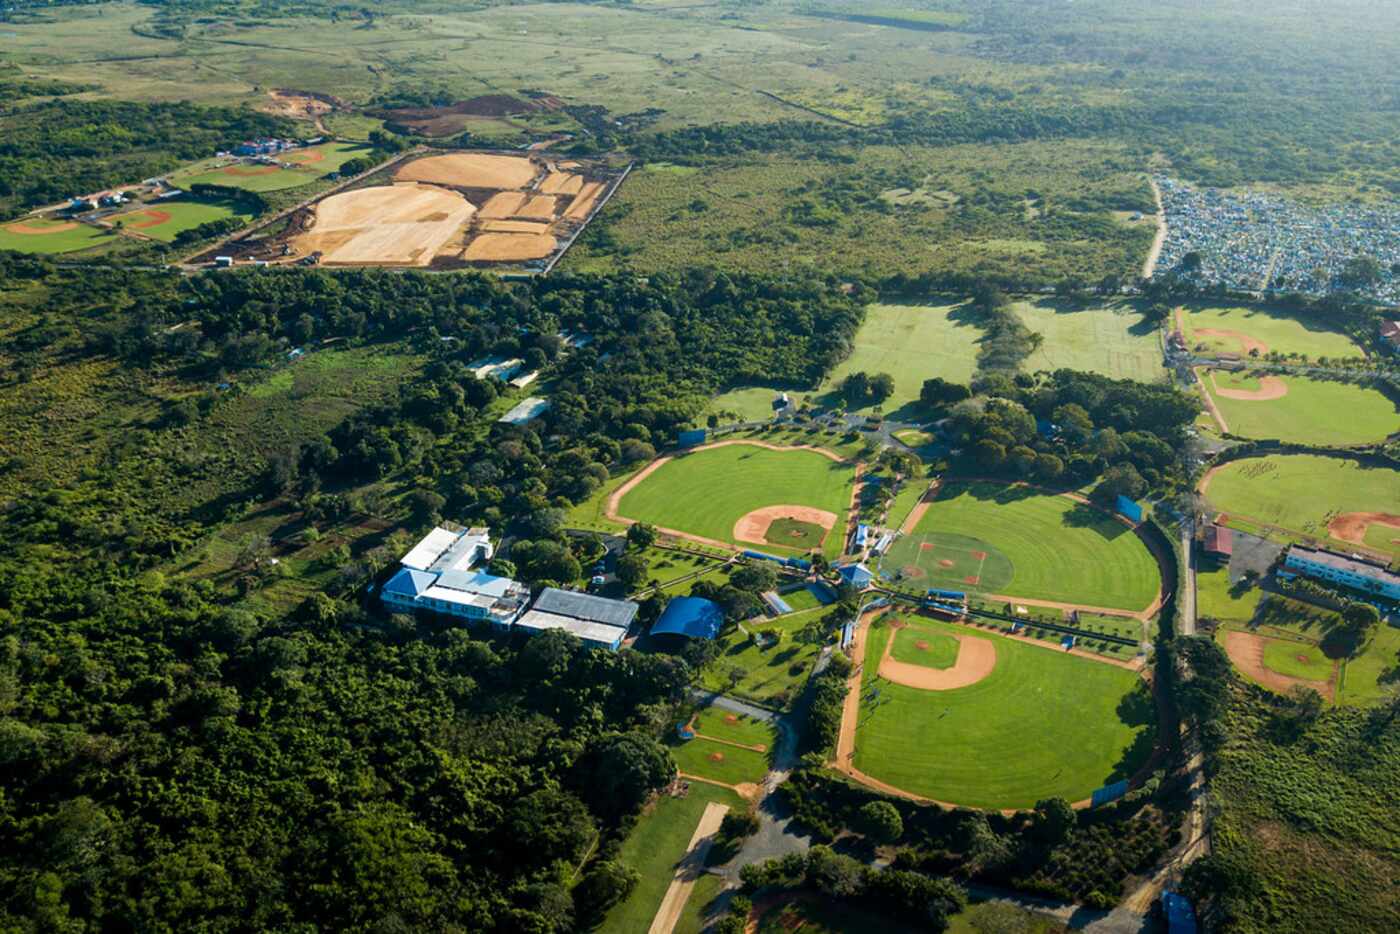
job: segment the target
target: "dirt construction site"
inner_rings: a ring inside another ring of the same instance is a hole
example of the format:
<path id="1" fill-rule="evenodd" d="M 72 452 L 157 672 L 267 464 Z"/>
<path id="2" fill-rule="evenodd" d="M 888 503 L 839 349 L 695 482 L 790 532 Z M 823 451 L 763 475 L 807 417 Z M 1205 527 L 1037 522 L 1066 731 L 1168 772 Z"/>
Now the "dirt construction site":
<path id="1" fill-rule="evenodd" d="M 216 251 L 241 263 L 452 268 L 507 266 L 535 272 L 549 270 L 626 176 L 626 169 L 533 153 L 470 152 L 456 151 L 414 157 L 293 212 L 282 229 L 233 241 Z"/>

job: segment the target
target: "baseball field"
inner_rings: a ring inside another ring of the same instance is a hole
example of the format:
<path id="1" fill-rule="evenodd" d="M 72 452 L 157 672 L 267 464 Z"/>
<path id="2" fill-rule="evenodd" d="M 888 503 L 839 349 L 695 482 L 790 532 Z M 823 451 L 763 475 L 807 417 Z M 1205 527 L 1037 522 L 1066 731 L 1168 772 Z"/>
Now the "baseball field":
<path id="1" fill-rule="evenodd" d="M 77 251 L 90 247 L 110 236 L 106 231 L 74 221 L 54 220 L 32 218 L 0 226 L 0 249 L 26 253 L 45 254 L 58 254 Z"/>
<path id="2" fill-rule="evenodd" d="M 886 681 L 878 676 L 879 662 L 893 631 L 888 625 L 874 625 L 866 639 L 859 719 L 853 765 L 868 776 L 922 797 L 973 807 L 999 809 L 1024 808 L 1047 796 L 1060 796 L 1074 802 L 1088 797 L 1098 787 L 1130 776 L 1145 762 L 1153 743 L 1155 708 L 1144 683 L 1131 670 L 1067 654 L 1053 647 L 1006 638 L 987 631 L 922 618 L 899 632 L 920 640 L 974 634 L 995 646 L 995 667 L 974 684 L 947 690 L 924 690 Z"/>
<path id="3" fill-rule="evenodd" d="M 1290 374 L 1280 376 L 1212 371 L 1204 375 L 1203 384 L 1211 394 L 1230 434 L 1253 439 L 1269 439 L 1322 446 L 1346 446 L 1378 441 L 1400 430 L 1400 412 L 1392 401 L 1377 389 L 1343 382 L 1321 380 Z M 1346 412 L 1346 418 L 1336 417 L 1339 412 Z"/>
<path id="4" fill-rule="evenodd" d="M 1283 310 L 1248 307 L 1219 307 L 1198 305 L 1180 309 L 1176 317 L 1190 348 L 1200 347 L 1204 352 L 1246 355 L 1256 349 L 1261 356 L 1273 352 L 1286 355 L 1300 354 L 1311 359 L 1361 357 L 1362 351 L 1350 338 L 1321 321 Z"/>
<path id="5" fill-rule="evenodd" d="M 797 448 L 771 448 L 749 440 L 721 443 L 655 462 L 618 490 L 610 506 L 615 517 L 644 522 L 718 543 L 792 551 L 814 548 L 812 524 L 825 529 L 823 549 L 841 546 L 854 478 L 853 465 L 827 452 Z M 773 542 L 768 532 L 781 519 L 799 519 L 788 542 Z"/>
<path id="6" fill-rule="evenodd" d="M 1213 508 L 1225 514 L 1229 524 L 1257 522 L 1272 526 L 1279 537 L 1329 539 L 1336 546 L 1357 545 L 1400 556 L 1400 472 L 1381 466 L 1368 466 L 1354 460 L 1318 455 L 1276 455 L 1235 460 L 1210 471 L 1202 481 L 1201 491 Z"/>
<path id="7" fill-rule="evenodd" d="M 252 214 L 241 212 L 230 203 L 170 199 L 108 218 L 113 223 L 120 222 L 123 228 L 163 242 L 171 242 L 181 232 L 195 228 L 205 223 L 237 216 L 246 223 L 252 220 Z"/>
<path id="8" fill-rule="evenodd" d="M 974 591 L 993 595 L 1138 612 L 1148 609 L 1158 596 L 1161 581 L 1156 561 L 1137 534 L 1118 519 L 1088 504 L 1028 487 L 986 482 L 946 483 L 911 532 L 899 538 L 881 563 L 881 573 L 896 573 L 902 582 L 921 587 Z"/>

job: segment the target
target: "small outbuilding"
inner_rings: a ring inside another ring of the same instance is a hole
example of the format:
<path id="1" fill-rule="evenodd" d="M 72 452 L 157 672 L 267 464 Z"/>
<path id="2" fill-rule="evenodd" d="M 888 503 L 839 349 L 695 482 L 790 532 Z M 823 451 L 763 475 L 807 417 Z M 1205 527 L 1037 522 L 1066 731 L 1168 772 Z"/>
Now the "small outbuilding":
<path id="1" fill-rule="evenodd" d="M 862 590 L 871 585 L 874 579 L 874 574 L 862 563 L 857 563 L 844 566 L 838 569 L 838 573 L 842 581 L 858 590 Z"/>
<path id="2" fill-rule="evenodd" d="M 655 636 L 661 635 L 712 640 L 717 637 L 723 626 L 724 617 L 721 607 L 712 601 L 701 597 L 682 596 L 673 598 L 657 621 L 652 626 L 651 633 Z"/>

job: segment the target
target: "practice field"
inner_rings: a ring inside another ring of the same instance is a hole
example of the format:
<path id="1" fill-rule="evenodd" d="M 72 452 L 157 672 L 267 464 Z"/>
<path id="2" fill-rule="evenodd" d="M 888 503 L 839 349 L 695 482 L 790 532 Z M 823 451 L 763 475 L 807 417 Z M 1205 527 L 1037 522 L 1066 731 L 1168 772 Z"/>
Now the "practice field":
<path id="1" fill-rule="evenodd" d="M 938 306 L 874 304 L 867 307 L 865 321 L 857 332 L 852 355 L 837 367 L 823 386 L 823 390 L 834 390 L 846 376 L 853 372 L 888 373 L 895 379 L 895 391 L 883 405 L 884 413 L 891 413 L 918 399 L 924 381 L 935 376 L 960 384 L 969 383 L 975 368 L 978 346 L 983 334 L 973 315 L 962 306 Z"/>
<path id="2" fill-rule="evenodd" d="M 326 174 L 337 171 L 347 162 L 353 159 L 372 156 L 373 148 L 365 144 L 350 142 L 334 141 L 283 153 L 278 157 L 282 161 L 307 167 L 319 174 Z"/>
<path id="3" fill-rule="evenodd" d="M 914 586 L 977 592 L 1139 612 L 1148 608 L 1159 594 L 1160 574 L 1152 554 L 1132 529 L 1101 510 L 1066 497 L 995 483 L 946 483 L 912 532 L 899 538 L 880 565 L 882 573 L 897 572 Z"/>
<path id="4" fill-rule="evenodd" d="M 1311 644 L 1276 639 L 1267 641 L 1263 653 L 1263 663 L 1266 668 L 1286 676 L 1309 680 L 1324 681 L 1330 676 L 1334 663 L 1325 656 L 1319 647 Z"/>
<path id="5" fill-rule="evenodd" d="M 108 219 L 112 223 L 121 222 L 123 228 L 163 242 L 171 242 L 182 232 L 212 221 L 235 217 L 246 223 L 252 220 L 253 215 L 237 210 L 231 203 L 177 200 L 169 199 L 146 207 L 116 215 Z"/>
<path id="6" fill-rule="evenodd" d="M 1176 317 L 1190 348 L 1201 347 L 1204 351 L 1245 355 L 1257 348 L 1261 356 L 1270 352 L 1303 355 L 1311 359 L 1361 357 L 1363 353 L 1349 337 L 1328 327 L 1324 322 L 1282 310 L 1250 307 L 1219 307 L 1195 306 L 1179 311 Z"/>
<path id="7" fill-rule="evenodd" d="M 1249 520 L 1275 527 L 1280 537 L 1330 539 L 1335 547 L 1361 545 L 1400 556 L 1400 530 L 1371 522 L 1377 514 L 1400 517 L 1400 471 L 1363 465 L 1353 460 L 1315 455 L 1278 455 L 1235 460 L 1209 472 L 1203 482 L 1201 491 L 1212 506 L 1227 515 L 1228 521 Z"/>
<path id="8" fill-rule="evenodd" d="M 1116 379 L 1131 379 L 1143 382 L 1160 382 L 1166 378 L 1156 327 L 1145 321 L 1134 306 L 1124 303 L 1088 308 L 1060 306 L 1052 302 L 1017 302 L 1014 310 L 1029 329 L 1044 336 L 1041 346 L 1026 359 L 1022 369 L 1032 372 L 1065 368 L 1101 374 Z"/>
<path id="9" fill-rule="evenodd" d="M 0 249 L 33 254 L 59 254 L 85 249 L 111 236 L 107 231 L 73 221 L 29 219 L 0 226 Z"/>
<path id="10" fill-rule="evenodd" d="M 837 526 L 827 538 L 828 543 L 839 542 L 849 504 L 854 473 L 852 465 L 811 450 L 797 449 L 776 450 L 748 442 L 724 443 L 663 460 L 634 479 L 636 484 L 626 489 L 615 507 L 619 516 L 721 542 L 739 544 L 735 528 L 748 513 L 784 505 L 813 508 L 837 516 Z"/>
<path id="11" fill-rule="evenodd" d="M 322 263 L 329 265 L 388 265 L 427 266 L 463 227 L 474 214 L 474 206 L 458 193 L 438 187 L 412 184 L 395 184 L 340 192 L 321 201 L 315 206 L 315 219 L 310 231 L 294 238 L 300 253 L 323 252 Z"/>
<path id="12" fill-rule="evenodd" d="M 1400 429 L 1400 412 L 1392 401 L 1376 389 L 1342 382 L 1318 380 L 1292 374 L 1260 377 L 1247 373 L 1212 371 L 1204 376 L 1204 384 L 1220 410 L 1230 434 L 1253 439 L 1268 439 L 1323 446 L 1345 446 L 1379 441 Z"/>
<path id="13" fill-rule="evenodd" d="M 879 624 L 867 633 L 859 727 L 855 743 L 854 766 L 866 775 L 922 797 L 972 807 L 1002 809 L 1031 807 L 1042 798 L 1059 795 L 1073 802 L 1087 798 L 1098 787 L 1130 776 L 1148 759 L 1154 737 L 1155 707 L 1144 683 L 1130 670 L 1064 653 L 1056 648 L 1014 640 L 969 627 L 921 618 L 919 628 L 950 636 L 973 634 L 995 643 L 996 665 L 990 674 L 970 686 L 932 692 L 890 683 L 875 675 L 891 629 Z"/>
<path id="14" fill-rule="evenodd" d="M 213 165 L 207 162 L 176 173 L 171 176 L 171 183 L 184 189 L 196 184 L 205 184 L 225 186 L 256 192 L 268 192 L 288 189 L 311 183 L 331 169 L 309 165 L 305 168 L 290 169 L 281 167 L 242 163 L 222 164 L 224 159 Z"/>

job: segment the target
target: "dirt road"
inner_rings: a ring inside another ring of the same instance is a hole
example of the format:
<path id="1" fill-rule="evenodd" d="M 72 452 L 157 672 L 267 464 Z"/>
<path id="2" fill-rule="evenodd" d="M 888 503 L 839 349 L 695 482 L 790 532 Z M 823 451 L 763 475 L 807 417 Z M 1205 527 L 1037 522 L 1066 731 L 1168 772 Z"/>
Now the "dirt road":
<path id="1" fill-rule="evenodd" d="M 1152 189 L 1157 207 L 1156 221 L 1157 225 L 1157 231 L 1152 245 L 1142 267 L 1141 277 L 1147 279 L 1152 277 L 1167 235 L 1167 227 L 1160 189 L 1155 180 L 1149 176 L 1149 183 Z"/>
<path id="2" fill-rule="evenodd" d="M 703 872 L 706 858 L 723 819 L 729 808 L 724 805 L 709 803 L 702 814 L 690 841 L 686 855 L 677 866 L 676 873 L 650 926 L 648 934 L 670 934 L 679 919 L 695 882 Z"/>

